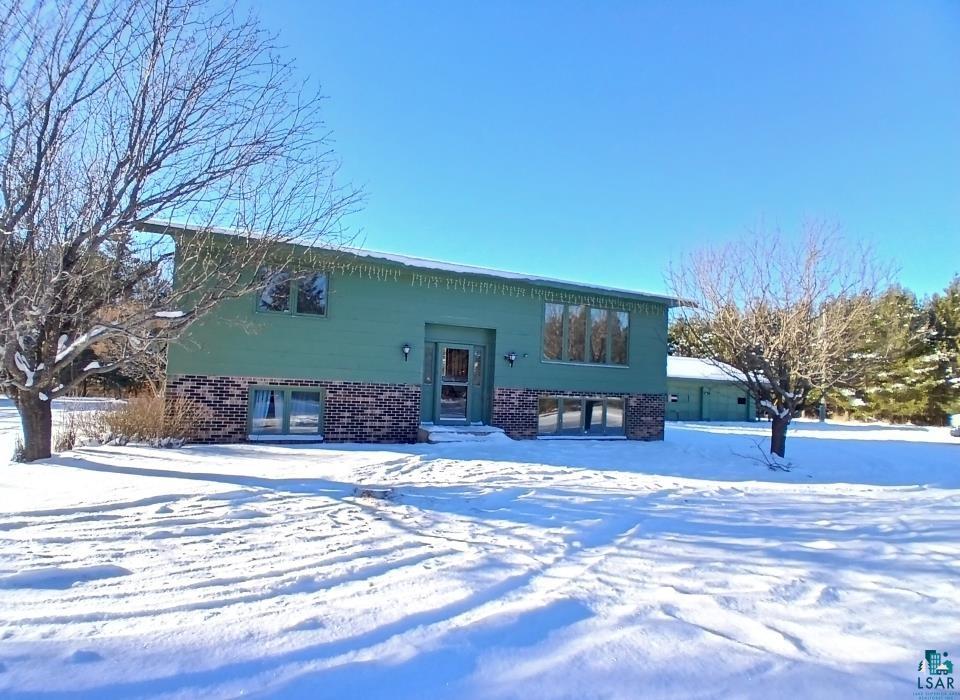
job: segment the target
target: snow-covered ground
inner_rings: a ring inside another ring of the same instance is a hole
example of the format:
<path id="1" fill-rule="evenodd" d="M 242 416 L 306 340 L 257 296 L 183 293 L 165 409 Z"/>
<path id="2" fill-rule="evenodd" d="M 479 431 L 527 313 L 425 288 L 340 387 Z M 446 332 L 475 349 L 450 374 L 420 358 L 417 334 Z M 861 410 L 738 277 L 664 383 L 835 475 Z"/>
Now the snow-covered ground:
<path id="1" fill-rule="evenodd" d="M 127 447 L 85 448 L 33 465 L 0 464 L 0 696 L 7 698 L 147 697 L 460 698 L 905 698 L 916 692 L 917 666 L 926 648 L 960 653 L 960 443 L 943 429 L 798 423 L 787 441 L 793 472 L 772 472 L 755 459 L 768 427 L 761 424 L 672 424 L 663 443 L 540 441 L 397 446 L 220 446 L 167 450 Z M 0 455 L 9 455 L 17 425 L 13 409 L 0 403 Z M 356 497 L 356 486 L 394 488 L 393 501 Z"/>

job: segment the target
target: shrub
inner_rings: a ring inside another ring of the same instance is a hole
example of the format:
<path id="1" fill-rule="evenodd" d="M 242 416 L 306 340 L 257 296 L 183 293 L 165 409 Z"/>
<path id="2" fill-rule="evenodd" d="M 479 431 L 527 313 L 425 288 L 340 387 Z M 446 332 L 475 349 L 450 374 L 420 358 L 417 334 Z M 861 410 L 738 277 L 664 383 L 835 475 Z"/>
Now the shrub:
<path id="1" fill-rule="evenodd" d="M 86 411 L 72 414 L 76 433 L 98 444 L 126 444 L 130 442 L 139 442 L 162 447 L 178 447 L 197 436 L 198 428 L 206 416 L 205 408 L 181 395 L 169 400 L 162 394 L 132 398 L 117 408 L 103 411 Z"/>
<path id="2" fill-rule="evenodd" d="M 11 458 L 13 462 L 25 462 L 25 448 L 22 439 L 18 436 L 14 445 L 13 453 Z"/>
<path id="3" fill-rule="evenodd" d="M 72 450 L 76 445 L 78 438 L 78 421 L 75 413 L 71 412 L 65 412 L 62 417 L 61 423 L 55 436 L 53 448 L 55 452 L 60 452 Z"/>

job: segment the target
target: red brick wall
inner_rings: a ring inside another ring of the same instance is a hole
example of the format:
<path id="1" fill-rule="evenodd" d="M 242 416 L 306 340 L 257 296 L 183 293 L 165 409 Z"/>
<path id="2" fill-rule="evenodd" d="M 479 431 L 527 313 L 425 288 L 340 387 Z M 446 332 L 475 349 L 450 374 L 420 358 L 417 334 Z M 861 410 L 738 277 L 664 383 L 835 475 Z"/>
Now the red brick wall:
<path id="1" fill-rule="evenodd" d="M 503 429 L 513 439 L 532 439 L 537 437 L 537 423 L 538 401 L 539 397 L 562 396 L 592 396 L 590 392 L 557 391 L 505 388 L 500 387 L 494 391 L 492 424 Z M 662 394 L 632 394 L 612 392 L 597 392 L 596 395 L 623 397 L 625 401 L 625 434 L 628 439 L 645 440 L 662 440 L 664 433 L 664 419 L 666 396 Z"/>
<path id="2" fill-rule="evenodd" d="M 320 387 L 324 389 L 323 438 L 330 442 L 407 443 L 416 441 L 419 422 L 421 390 L 418 385 L 225 376 L 178 375 L 168 378 L 167 390 L 170 397 L 182 395 L 208 408 L 208 417 L 201 427 L 198 442 L 211 443 L 241 442 L 246 440 L 249 391 L 252 385 Z M 502 428 L 514 439 L 531 439 L 537 436 L 538 398 L 542 396 L 582 396 L 591 394 L 582 392 L 497 388 L 494 390 L 492 424 Z M 619 396 L 625 399 L 625 434 L 628 439 L 647 440 L 663 440 L 665 395 L 601 392 L 597 395 Z"/>
<path id="3" fill-rule="evenodd" d="M 664 429 L 666 394 L 633 394 L 626 397 L 626 407 L 625 428 L 628 439 L 648 440 L 664 440 Z"/>
<path id="4" fill-rule="evenodd" d="M 169 396 L 184 396 L 208 408 L 208 417 L 201 427 L 198 442 L 211 443 L 241 442 L 246 440 L 249 390 L 254 385 L 319 387 L 324 389 L 323 438 L 329 442 L 362 442 L 407 443 L 416 441 L 419 418 L 421 389 L 418 385 L 227 376 L 177 375 L 168 378 L 167 389 Z"/>

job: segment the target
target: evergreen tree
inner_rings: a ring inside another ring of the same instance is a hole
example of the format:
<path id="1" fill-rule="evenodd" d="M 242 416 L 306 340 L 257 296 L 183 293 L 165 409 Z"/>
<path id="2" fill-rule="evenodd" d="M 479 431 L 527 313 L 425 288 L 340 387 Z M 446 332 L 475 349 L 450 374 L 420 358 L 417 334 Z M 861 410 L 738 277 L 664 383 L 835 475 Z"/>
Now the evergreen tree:
<path id="1" fill-rule="evenodd" d="M 672 320 L 668 326 L 668 354 L 683 357 L 704 357 L 701 353 L 703 346 L 697 338 L 709 334 L 708 324 L 699 319 L 685 318 L 681 316 Z"/>
<path id="2" fill-rule="evenodd" d="M 934 295 L 928 302 L 931 329 L 930 338 L 932 361 L 938 367 L 938 380 L 932 390 L 930 399 L 931 407 L 936 415 L 931 416 L 933 422 L 940 423 L 944 420 L 947 414 L 960 413 L 960 275 L 951 281 L 942 295 Z"/>
<path id="3" fill-rule="evenodd" d="M 918 420 L 927 412 L 926 397 L 931 387 L 930 382 L 935 375 L 926 359 L 929 339 L 928 323 L 922 308 L 914 294 L 900 287 L 891 287 L 876 302 L 870 331 L 864 339 L 860 362 L 860 389 L 856 395 L 864 401 L 852 413 L 857 417 L 896 421 Z"/>

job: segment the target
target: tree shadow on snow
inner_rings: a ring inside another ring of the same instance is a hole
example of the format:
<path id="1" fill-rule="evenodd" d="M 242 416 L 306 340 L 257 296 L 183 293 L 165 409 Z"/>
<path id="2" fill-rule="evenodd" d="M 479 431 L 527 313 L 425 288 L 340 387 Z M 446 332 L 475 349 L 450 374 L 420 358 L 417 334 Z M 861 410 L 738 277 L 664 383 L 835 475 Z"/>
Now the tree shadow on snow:
<path id="1" fill-rule="evenodd" d="M 532 572 L 503 581 L 456 602 L 436 608 L 407 615 L 362 634 L 214 667 L 200 671 L 187 671 L 160 678 L 112 683 L 76 691 L 16 692 L 3 696 L 12 700 L 63 700 L 95 697 L 104 699 L 151 696 L 169 693 L 205 694 L 204 690 L 219 683 L 242 684 L 244 679 L 251 680 L 251 696 L 329 698 L 378 696 L 388 687 L 392 698 L 422 698 L 425 674 L 430 678 L 429 684 L 451 684 L 467 677 L 475 668 L 476 656 L 494 644 L 515 648 L 531 646 L 545 639 L 553 632 L 591 617 L 591 611 L 579 601 L 564 599 L 516 614 L 500 613 L 466 626 L 454 626 L 431 639 L 427 649 L 404 648 L 408 655 L 399 659 L 392 657 L 374 661 L 345 661 L 328 669 L 291 674 L 291 679 L 262 688 L 264 679 L 279 673 L 287 666 L 308 666 L 311 661 L 330 659 L 378 645 L 406 632 L 455 618 L 527 584 L 532 576 Z"/>
<path id="2" fill-rule="evenodd" d="M 695 575 L 708 575 L 714 565 L 728 561 L 783 567 L 784 562 L 800 573 L 817 569 L 816 581 L 854 571 L 887 574 L 943 573 L 943 562 L 911 554 L 900 544 L 951 542 L 953 518 L 933 517 L 928 521 L 901 521 L 904 506 L 896 493 L 870 502 L 871 518 L 851 511 L 851 499 L 843 494 L 759 492 L 744 500 L 733 484 L 696 491 L 673 483 L 638 491 L 599 485 L 495 482 L 426 486 L 405 481 L 401 473 L 389 485 L 400 491 L 395 501 L 352 500 L 372 516 L 416 536 L 455 539 L 445 525 L 451 515 L 474 526 L 464 536 L 496 534 L 519 540 L 552 534 L 565 561 L 584 554 L 646 558 L 668 571 L 684 565 Z M 363 697 L 389 694 L 397 699 L 422 697 L 424 688 L 443 688 L 450 697 L 469 680 L 487 649 L 502 654 L 540 643 L 553 634 L 593 616 L 579 600 L 560 599 L 517 614 L 503 614 L 457 627 L 456 618 L 527 588 L 542 571 L 537 565 L 492 581 L 488 578 L 462 599 L 427 610 L 412 612 L 362 633 L 196 671 L 187 671 L 160 678 L 118 682 L 76 691 L 13 693 L 10 698 L 111 698 L 164 694 L 204 695 L 203 690 L 227 682 L 262 686 L 263 679 L 292 670 L 297 674 L 253 693 L 261 697 Z M 421 460 L 472 459 L 501 463 L 506 477 L 517 460 L 575 470 L 578 464 L 603 471 L 604 443 L 572 447 L 534 442 L 507 446 L 320 446 L 308 449 L 324 456 L 329 452 L 363 450 L 420 456 Z M 99 472 L 211 482 L 284 493 L 344 499 L 353 495 L 354 485 L 320 478 L 284 478 L 105 464 L 93 453 L 55 458 L 49 464 Z M 311 663 L 371 649 L 399 635 L 438 624 L 439 628 L 422 649 L 410 646 L 367 662 L 346 657 L 326 669 L 311 668 Z M 608 454 L 623 471 L 625 461 L 636 460 L 642 472 L 643 457 L 668 446 L 619 442 Z M 255 456 L 257 447 L 238 446 L 229 448 L 188 447 L 189 451 L 223 458 L 247 450 Z M 868 546 L 879 541 L 893 550 L 878 554 Z M 491 570 L 489 562 L 477 561 L 477 573 Z M 303 446 L 290 450 L 303 456 Z"/>
<path id="3" fill-rule="evenodd" d="M 174 469 L 125 466 L 95 461 L 91 458 L 72 456 L 58 456 L 43 462 L 52 466 L 69 467 L 92 471 L 121 474 L 136 476 L 211 482 L 291 494 L 305 494 L 331 497 L 339 499 L 354 493 L 356 485 L 319 478 L 279 478 L 215 472 L 183 471 Z M 142 459 L 144 450 L 139 450 L 136 459 Z"/>

